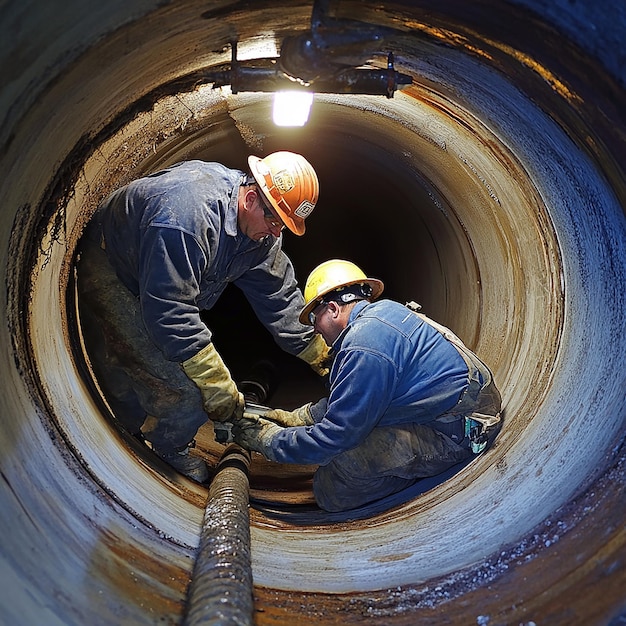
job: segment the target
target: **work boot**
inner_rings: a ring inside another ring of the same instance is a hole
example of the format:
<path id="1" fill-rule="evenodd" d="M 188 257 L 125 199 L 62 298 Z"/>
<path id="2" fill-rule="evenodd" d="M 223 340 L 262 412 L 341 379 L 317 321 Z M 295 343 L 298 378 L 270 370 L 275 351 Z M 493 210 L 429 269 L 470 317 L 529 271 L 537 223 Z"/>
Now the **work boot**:
<path id="1" fill-rule="evenodd" d="M 181 450 L 167 451 L 162 451 L 155 447 L 153 447 L 154 452 L 164 461 L 179 472 L 192 480 L 201 484 L 206 484 L 209 480 L 209 472 L 206 464 L 204 460 L 196 456 L 190 454 L 190 448 L 194 446 L 196 442 L 193 442 Z"/>

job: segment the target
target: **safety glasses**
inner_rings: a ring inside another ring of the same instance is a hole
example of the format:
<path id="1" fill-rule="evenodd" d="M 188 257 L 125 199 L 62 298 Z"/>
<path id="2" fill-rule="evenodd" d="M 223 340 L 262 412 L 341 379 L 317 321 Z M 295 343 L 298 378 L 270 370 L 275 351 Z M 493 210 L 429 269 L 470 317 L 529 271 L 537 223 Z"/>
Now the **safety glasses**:
<path id="1" fill-rule="evenodd" d="M 322 301 L 313 309 L 309 312 L 308 317 L 311 326 L 314 326 L 317 318 L 321 312 L 321 311 L 318 310 L 322 307 L 326 307 L 330 303 L 323 301 Z"/>
<path id="2" fill-rule="evenodd" d="M 263 210 L 264 218 L 271 228 L 283 230 L 285 227 L 284 223 L 280 219 L 265 203 L 260 194 L 259 195 L 261 205 Z"/>

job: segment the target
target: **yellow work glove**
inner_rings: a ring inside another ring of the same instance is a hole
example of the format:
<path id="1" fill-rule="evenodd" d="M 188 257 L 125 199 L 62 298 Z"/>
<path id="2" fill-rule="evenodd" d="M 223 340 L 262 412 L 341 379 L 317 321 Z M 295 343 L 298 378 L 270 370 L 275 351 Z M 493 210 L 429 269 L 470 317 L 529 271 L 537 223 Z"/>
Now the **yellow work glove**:
<path id="1" fill-rule="evenodd" d="M 292 411 L 288 411 L 280 409 L 271 409 L 263 413 L 263 418 L 264 418 L 284 427 L 292 427 L 312 425 L 315 423 L 310 410 L 311 403 L 309 403 Z"/>
<path id="2" fill-rule="evenodd" d="M 243 417 L 233 421 L 232 430 L 232 435 L 235 443 L 248 450 L 255 451 L 260 453 L 270 460 L 274 460 L 271 448 L 271 442 L 276 435 L 284 429 L 273 423 L 254 414 L 248 413 L 244 413 Z"/>
<path id="3" fill-rule="evenodd" d="M 238 418 L 243 415 L 244 403 L 244 396 L 239 391 L 221 357 L 211 342 L 195 355 L 182 363 L 183 371 L 196 385 L 201 390 L 204 408 L 210 419 L 217 422 L 226 421 L 233 418 Z"/>
<path id="4" fill-rule="evenodd" d="M 305 349 L 295 356 L 309 364 L 316 373 L 321 376 L 326 376 L 329 372 L 331 362 L 330 353 L 330 349 L 321 335 L 315 334 Z"/>

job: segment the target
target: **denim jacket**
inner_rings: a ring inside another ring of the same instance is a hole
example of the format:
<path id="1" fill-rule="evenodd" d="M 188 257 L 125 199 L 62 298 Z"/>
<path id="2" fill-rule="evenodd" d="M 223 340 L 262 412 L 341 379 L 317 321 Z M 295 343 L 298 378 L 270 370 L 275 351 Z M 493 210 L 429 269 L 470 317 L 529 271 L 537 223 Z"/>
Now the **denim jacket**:
<path id="1" fill-rule="evenodd" d="M 297 285 L 292 264 L 282 249 L 282 237 L 268 236 L 258 243 L 238 231 L 237 220 L 238 189 L 244 178 L 243 172 L 226 168 L 222 164 L 188 160 L 135 181 L 115 192 L 103 203 L 98 212 L 107 254 L 120 279 L 130 291 L 140 299 L 143 321 L 151 338 L 169 360 L 183 362 L 210 343 L 212 334 L 200 317 L 200 311 L 210 309 L 231 281 L 241 288 L 256 314 L 281 348 L 294 355 L 302 351 L 312 337 L 313 330 L 297 321 L 299 312 L 304 305 L 303 295 Z"/>
<path id="2" fill-rule="evenodd" d="M 335 356 L 330 375 L 330 394 L 310 408 L 316 423 L 311 426 L 286 428 L 272 439 L 269 455 L 278 462 L 302 464 L 326 464 L 336 455 L 359 445 L 375 427 L 398 425 L 409 422 L 427 423 L 448 411 L 455 405 L 468 384 L 468 368 L 455 347 L 435 329 L 403 305 L 389 300 L 381 300 L 373 303 L 359 302 L 352 309 L 348 324 L 332 346 Z"/>

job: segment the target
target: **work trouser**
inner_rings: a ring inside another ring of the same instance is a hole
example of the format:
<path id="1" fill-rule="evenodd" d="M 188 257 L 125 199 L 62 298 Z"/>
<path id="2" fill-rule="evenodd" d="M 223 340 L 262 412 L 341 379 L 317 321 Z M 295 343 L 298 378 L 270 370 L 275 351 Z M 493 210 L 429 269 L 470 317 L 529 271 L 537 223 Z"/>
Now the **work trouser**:
<path id="1" fill-rule="evenodd" d="M 204 410 L 199 389 L 185 374 L 180 364 L 168 361 L 147 334 L 141 315 L 139 300 L 119 280 L 101 245 L 97 228 L 93 225 L 82 239 L 77 267 L 79 313 L 85 346 L 96 379 L 117 421 L 131 434 L 142 433 L 159 451 L 166 452 L 182 449 L 193 439 L 199 427 L 207 421 L 208 417 Z"/>
<path id="2" fill-rule="evenodd" d="M 466 348 L 463 357 L 468 367 L 468 386 L 453 409 L 425 424 L 412 423 L 395 426 L 375 428 L 363 442 L 355 448 L 334 457 L 327 465 L 319 467 L 313 478 L 313 493 L 319 506 L 328 511 L 351 510 L 398 492 L 414 484 L 421 479 L 435 476 L 475 456 L 467 426 L 477 420 L 485 427 L 481 434 L 488 444 L 481 451 L 488 447 L 501 428 L 501 397 L 488 368 Z"/>

